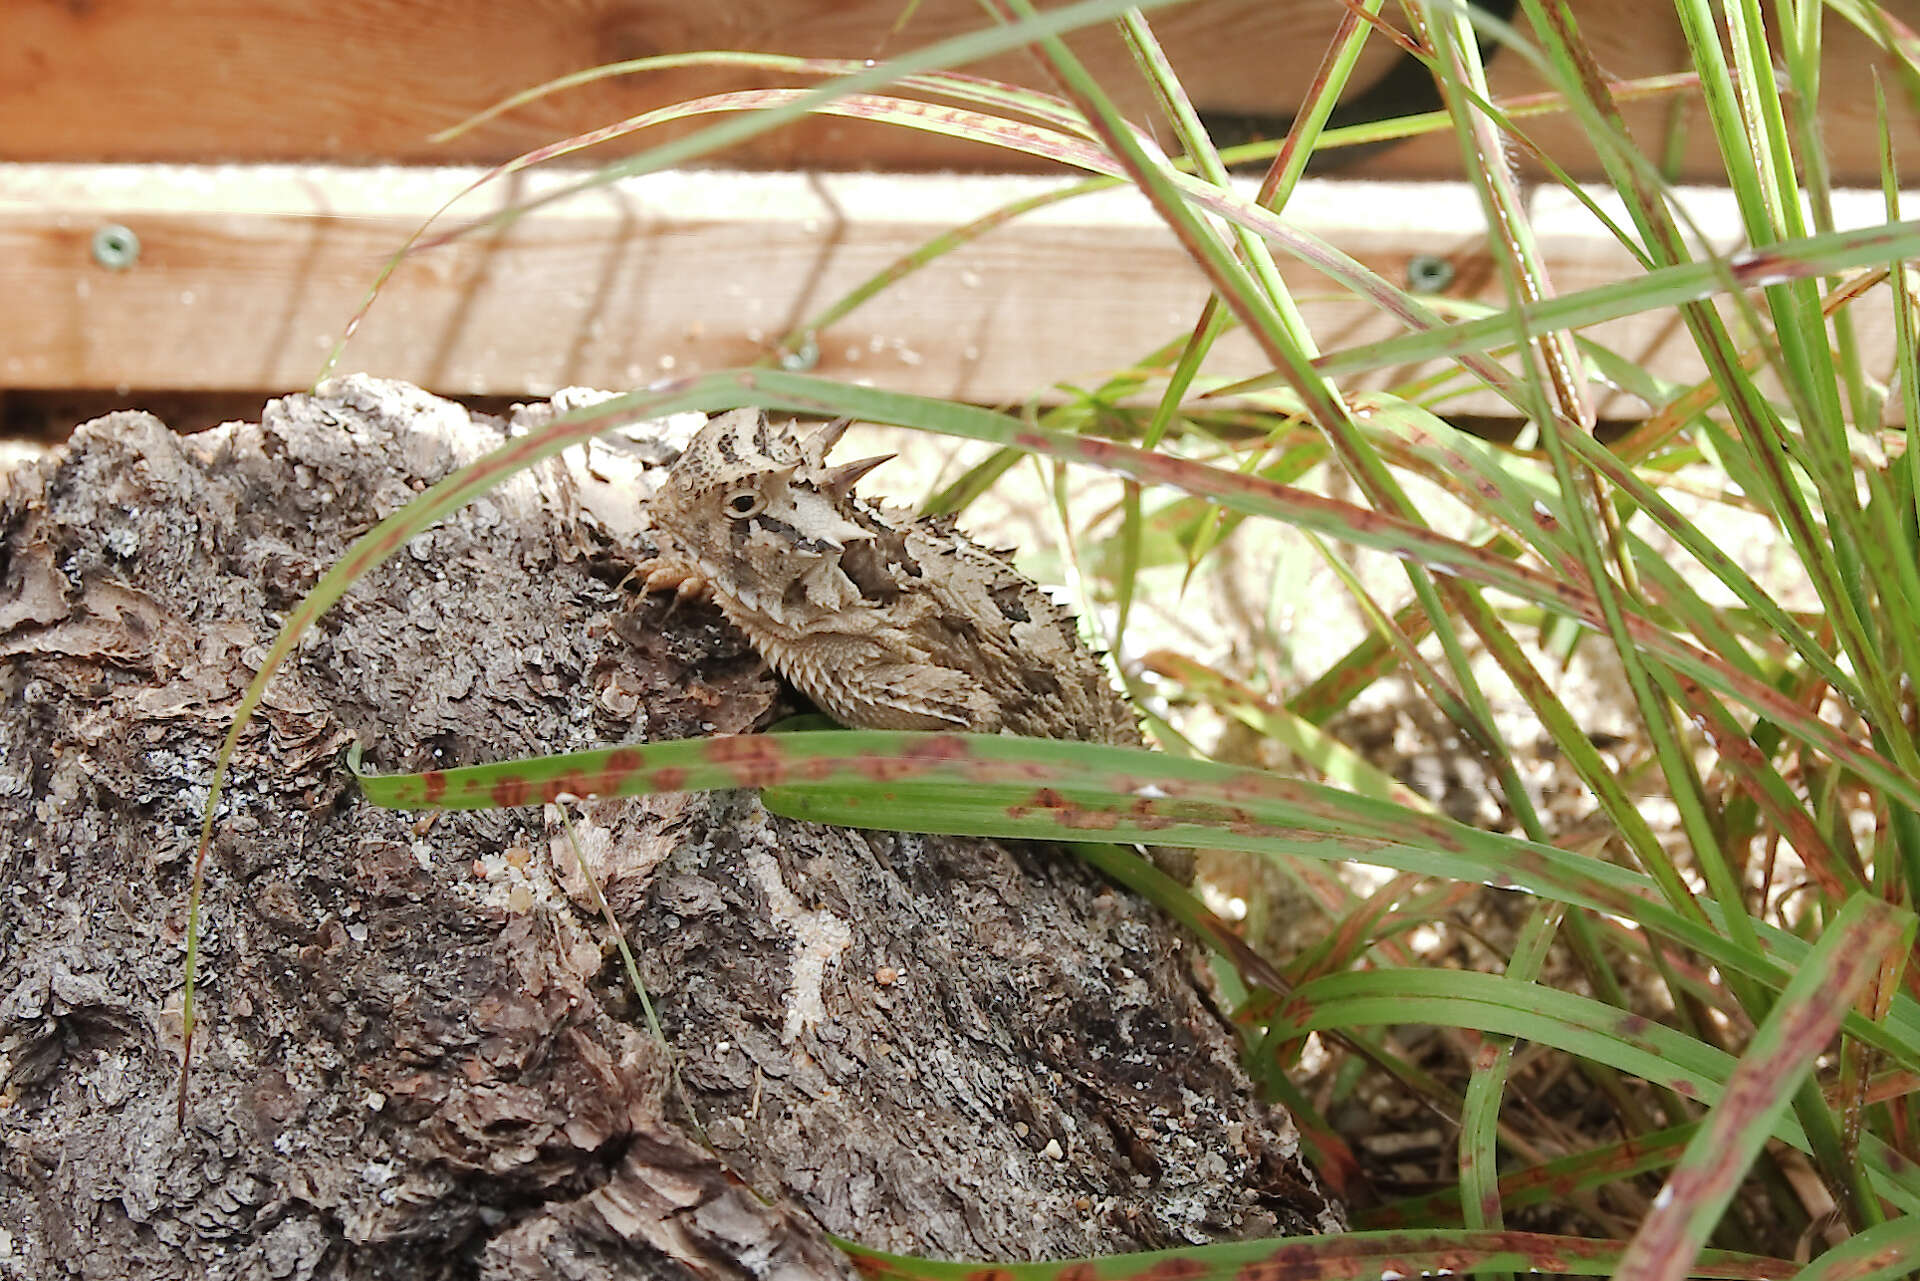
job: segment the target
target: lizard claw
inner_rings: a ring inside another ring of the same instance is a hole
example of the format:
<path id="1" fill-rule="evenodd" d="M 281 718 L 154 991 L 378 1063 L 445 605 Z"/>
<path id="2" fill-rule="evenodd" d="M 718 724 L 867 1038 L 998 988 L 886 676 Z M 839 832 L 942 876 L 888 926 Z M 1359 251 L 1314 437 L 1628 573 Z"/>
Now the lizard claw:
<path id="1" fill-rule="evenodd" d="M 712 596 L 712 588 L 710 582 L 695 572 L 681 565 L 662 560 L 646 560 L 635 566 L 628 576 L 628 581 L 639 580 L 643 591 L 650 593 L 672 592 L 673 598 L 667 609 L 668 617 L 681 602 Z"/>

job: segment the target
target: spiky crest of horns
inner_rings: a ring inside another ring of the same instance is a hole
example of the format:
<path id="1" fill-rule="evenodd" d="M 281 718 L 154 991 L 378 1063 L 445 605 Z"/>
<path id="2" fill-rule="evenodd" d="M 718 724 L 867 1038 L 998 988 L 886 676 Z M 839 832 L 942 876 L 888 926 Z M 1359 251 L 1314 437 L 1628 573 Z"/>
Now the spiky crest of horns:
<path id="1" fill-rule="evenodd" d="M 761 409 L 745 408 L 728 412 L 711 419 L 688 445 L 673 469 L 689 488 L 701 488 L 746 475 L 781 471 L 837 497 L 845 496 L 858 479 L 896 455 L 880 455 L 829 467 L 824 459 L 852 423 L 849 417 L 831 421 L 800 440 L 791 421 L 783 427 L 775 426 Z"/>

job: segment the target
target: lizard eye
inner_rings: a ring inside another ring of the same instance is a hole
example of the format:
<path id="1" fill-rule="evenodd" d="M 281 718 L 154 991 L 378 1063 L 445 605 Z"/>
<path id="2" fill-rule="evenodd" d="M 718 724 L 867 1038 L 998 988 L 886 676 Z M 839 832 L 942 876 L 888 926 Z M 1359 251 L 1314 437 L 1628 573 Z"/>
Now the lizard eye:
<path id="1" fill-rule="evenodd" d="M 765 497 L 756 490 L 750 489 L 735 490 L 727 496 L 724 502 L 726 513 L 734 519 L 747 519 L 762 512 L 766 506 Z"/>

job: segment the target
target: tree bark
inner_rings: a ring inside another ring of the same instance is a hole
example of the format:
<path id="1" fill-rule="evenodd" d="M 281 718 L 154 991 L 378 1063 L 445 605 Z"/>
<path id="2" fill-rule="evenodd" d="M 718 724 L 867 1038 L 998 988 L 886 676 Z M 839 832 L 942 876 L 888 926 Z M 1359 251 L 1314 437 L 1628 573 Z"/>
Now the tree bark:
<path id="1" fill-rule="evenodd" d="M 1198 950 L 1139 899 L 1107 885 L 1060 848 L 851 831 L 770 817 L 749 793 L 676 795 L 550 808 L 423 816 L 378 810 L 359 799 L 340 754 L 357 734 L 380 770 L 408 770 L 765 726 L 794 698 L 713 611 L 634 597 L 620 582 L 638 556 L 632 490 L 648 472 L 620 452 L 522 473 L 417 539 L 343 598 L 273 684 L 237 755 L 209 866 L 195 1059 L 184 1131 L 174 1124 L 186 887 L 213 756 L 242 690 L 281 621 L 351 540 L 433 481 L 500 444 L 507 427 L 403 385 L 356 377 L 268 404 L 263 417 L 180 440 L 148 414 L 118 413 L 82 427 L 66 449 L 0 476 L 0 823 L 0 1277 L 837 1277 L 853 1273 L 827 1232 L 886 1250 L 951 1257 L 1058 1258 L 1337 1227 L 1282 1113 L 1253 1098 L 1228 1028 L 1194 974 Z M 575 842 L 614 907 L 673 1051 L 654 1040 L 575 860 Z"/>

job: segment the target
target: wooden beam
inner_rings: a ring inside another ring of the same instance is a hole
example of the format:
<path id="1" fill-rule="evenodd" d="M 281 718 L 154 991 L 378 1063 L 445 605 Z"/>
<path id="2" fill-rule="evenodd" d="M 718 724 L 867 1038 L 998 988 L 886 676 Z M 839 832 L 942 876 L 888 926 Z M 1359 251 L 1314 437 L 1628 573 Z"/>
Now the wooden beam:
<path id="1" fill-rule="evenodd" d="M 665 173 L 585 195 L 403 261 L 349 345 L 341 367 L 408 379 L 447 394 L 537 395 L 568 384 L 628 388 L 674 373 L 744 364 L 901 255 L 968 219 L 1057 185 L 1059 180 L 1016 176 L 810 175 L 730 172 Z M 478 176 L 469 169 L 0 165 L 0 387 L 273 390 L 307 385 L 390 255 L 443 203 Z M 1066 382 L 1087 386 L 1190 330 L 1207 292 L 1201 277 L 1138 197 L 1118 191 L 1053 206 L 1008 225 L 905 280 L 818 334 L 818 373 L 983 404 L 1019 402 Z M 1483 251 L 1478 200 L 1463 186 L 1308 181 L 1288 209 L 1288 219 L 1399 282 L 1416 256 L 1445 258 L 1455 273 L 1450 296 L 1501 304 L 1499 285 Z M 1534 223 L 1559 291 L 1623 279 L 1638 270 L 1583 209 L 1558 192 L 1541 191 Z M 1285 259 L 1282 269 L 1324 351 L 1395 334 L 1398 323 L 1338 293 L 1310 267 Z M 1705 377 L 1679 326 L 1660 316 L 1614 322 L 1592 332 L 1659 376 L 1685 382 Z M 1893 366 L 1885 289 L 1859 304 L 1868 373 L 1884 380 Z M 1264 366 L 1246 338 L 1230 333 L 1207 370 L 1227 377 L 1258 373 Z M 138 259 L 116 271 L 96 261 L 96 232 L 123 225 L 139 240 Z M 1725 193 L 1695 190 L 1684 199 L 1704 227 L 1738 226 Z M 1880 222 L 1877 192 L 1841 198 L 1845 225 Z M 509 196 L 503 188 L 462 201 L 450 225 L 487 212 Z M 1455 412 L 1510 413 L 1478 392 L 1448 404 Z M 1603 415 L 1634 418 L 1643 407 L 1618 393 L 1600 401 Z M 540 173 L 518 181 L 522 199 L 576 175 Z"/>
<path id="2" fill-rule="evenodd" d="M 430 142 L 430 135 L 524 88 L 598 64 L 652 55 L 731 48 L 835 59 L 884 59 L 984 24 L 974 0 L 706 0 L 694 5 L 621 0 L 338 0 L 319 6 L 304 0 L 9 0 L 0 6 L 0 154 L 18 161 L 486 163 L 685 98 L 791 82 L 749 69 L 681 68 L 605 81 L 541 101 L 447 145 Z M 1201 0 L 1152 13 L 1153 27 L 1202 111 L 1264 118 L 1267 137 L 1283 132 L 1345 10 L 1333 0 Z M 1876 73 L 1886 82 L 1896 149 L 1914 164 L 1920 123 L 1889 60 L 1847 22 L 1829 12 L 1824 23 L 1821 114 L 1828 169 L 1835 184 L 1876 185 L 1879 172 L 1873 89 Z M 721 160 L 764 168 L 1041 168 L 1044 162 L 935 136 L 821 117 L 756 139 Z M 1582 33 L 1609 76 L 1624 80 L 1690 69 L 1672 0 L 1611 0 L 1578 6 Z M 1675 142 L 1683 177 L 1704 183 L 1724 180 L 1697 93 L 1627 106 L 1626 117 L 1644 149 L 1659 154 Z M 1380 178 L 1461 177 L 1460 151 L 1448 131 L 1349 158 L 1347 173 Z M 1075 36 L 1075 48 L 1132 119 L 1157 120 L 1152 98 L 1115 34 L 1102 28 Z M 1563 117 L 1527 120 L 1527 133 L 1572 173 L 1598 176 L 1577 123 Z M 1490 46 L 1489 84 L 1497 98 L 1533 93 L 1548 87 L 1525 57 Z M 1406 63 L 1390 41 L 1373 38 L 1352 78 L 1350 101 Z M 1052 85 L 1024 50 L 965 70 L 1041 88 Z M 1392 89 L 1372 105 L 1375 118 L 1424 109 L 1418 75 L 1405 95 Z M 1915 0 L 1893 0 L 1888 11 L 1915 24 Z"/>
<path id="3" fill-rule="evenodd" d="M 285 161 L 485 163 L 675 101 L 772 84 L 813 83 L 742 68 L 677 68 L 601 82 L 532 105 L 450 145 L 432 144 L 428 136 L 520 90 L 599 63 L 702 50 L 747 50 L 832 59 L 882 59 L 990 24 L 974 0 L 932 0 L 903 8 L 896 0 L 705 0 L 698 4 L 636 4 L 624 0 L 341 0 L 317 7 L 301 0 L 116 0 L 112 5 L 12 0 L 0 6 L 0 153 L 14 159 L 49 161 Z M 1155 14 L 1156 29 L 1216 107 L 1278 115 L 1292 110 L 1341 14 L 1324 0 L 1202 0 Z M 820 118 L 746 145 L 727 160 L 760 168 L 1006 166 L 1019 162 L 991 149 L 898 130 Z M 1136 115 L 1152 105 L 1125 48 L 1110 27 L 1076 34 L 1073 44 Z M 1023 50 L 967 70 L 1047 87 L 1047 75 Z M 1380 39 L 1361 74 L 1369 79 L 1397 61 L 1397 51 Z"/>

